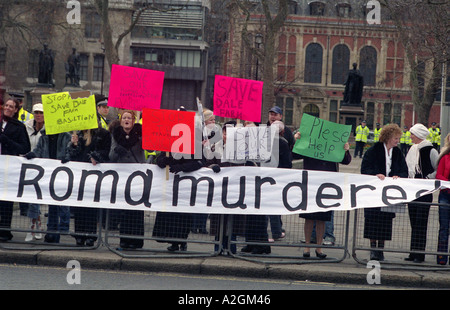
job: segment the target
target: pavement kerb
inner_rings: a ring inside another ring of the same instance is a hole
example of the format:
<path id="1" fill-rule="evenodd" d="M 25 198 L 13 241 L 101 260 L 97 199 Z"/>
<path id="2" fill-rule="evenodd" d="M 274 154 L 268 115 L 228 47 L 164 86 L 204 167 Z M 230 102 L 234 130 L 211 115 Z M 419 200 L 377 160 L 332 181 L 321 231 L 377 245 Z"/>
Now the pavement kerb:
<path id="1" fill-rule="evenodd" d="M 155 272 L 178 273 L 193 275 L 200 275 L 242 277 L 274 279 L 284 280 L 321 282 L 360 285 L 370 287 L 367 283 L 367 275 L 370 270 L 363 266 L 353 262 L 305 264 L 267 264 L 252 262 L 236 258 L 225 257 L 183 258 L 124 258 L 106 251 L 58 251 L 22 251 L 0 250 L 0 264 L 30 265 L 65 268 L 70 260 L 78 260 L 82 269 L 115 270 L 141 272 Z M 395 287 L 436 288 L 450 289 L 450 272 L 444 272 L 382 269 L 381 274 L 381 287 Z"/>

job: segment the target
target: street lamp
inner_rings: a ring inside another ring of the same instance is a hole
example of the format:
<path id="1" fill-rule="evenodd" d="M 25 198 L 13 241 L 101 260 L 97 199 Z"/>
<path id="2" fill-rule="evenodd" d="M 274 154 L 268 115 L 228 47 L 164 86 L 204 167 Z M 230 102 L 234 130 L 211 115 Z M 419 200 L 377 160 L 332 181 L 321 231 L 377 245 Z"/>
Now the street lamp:
<path id="1" fill-rule="evenodd" d="M 101 47 L 103 55 L 102 69 L 101 86 L 101 95 L 103 95 L 104 78 L 104 74 L 105 60 L 105 46 L 103 42 L 101 42 Z"/>
<path id="2" fill-rule="evenodd" d="M 262 35 L 260 34 L 256 34 L 255 37 L 255 46 L 258 51 L 262 43 Z M 256 65 L 255 76 L 255 80 L 258 80 L 259 64 L 259 56 L 256 52 Z"/>

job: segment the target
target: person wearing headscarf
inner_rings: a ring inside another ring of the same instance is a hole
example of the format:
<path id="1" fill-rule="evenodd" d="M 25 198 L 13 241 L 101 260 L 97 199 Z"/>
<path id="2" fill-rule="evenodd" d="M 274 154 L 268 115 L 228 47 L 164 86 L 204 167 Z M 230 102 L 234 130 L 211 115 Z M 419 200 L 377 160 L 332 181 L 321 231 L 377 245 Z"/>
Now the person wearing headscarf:
<path id="1" fill-rule="evenodd" d="M 409 150 L 406 157 L 409 178 L 424 179 L 434 179 L 436 174 L 437 164 L 439 155 L 431 142 L 426 139 L 429 134 L 428 128 L 421 124 L 417 124 L 410 128 L 412 142 L 414 143 Z M 427 226 L 430 206 L 422 203 L 431 203 L 433 200 L 433 195 L 429 194 L 420 197 L 408 204 L 408 210 L 411 227 L 411 236 L 410 251 L 425 251 L 426 242 Z M 419 263 L 424 261 L 425 255 L 417 253 L 411 253 L 405 260 Z"/>

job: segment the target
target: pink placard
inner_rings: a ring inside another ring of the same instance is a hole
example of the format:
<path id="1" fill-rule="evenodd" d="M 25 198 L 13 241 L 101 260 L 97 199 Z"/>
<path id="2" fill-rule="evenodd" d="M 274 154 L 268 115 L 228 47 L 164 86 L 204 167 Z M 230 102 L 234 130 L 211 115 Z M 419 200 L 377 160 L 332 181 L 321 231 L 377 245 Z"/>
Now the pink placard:
<path id="1" fill-rule="evenodd" d="M 161 99 L 164 80 L 164 72 L 112 64 L 112 67 L 110 85 L 108 99 L 108 105 L 112 107 L 141 111 L 145 108 L 159 109 L 161 104 Z"/>
<path id="2" fill-rule="evenodd" d="M 237 78 L 215 75 L 214 98 L 214 114 L 218 116 L 256 122 L 261 122 L 261 117 L 263 82 L 259 81 Z"/>

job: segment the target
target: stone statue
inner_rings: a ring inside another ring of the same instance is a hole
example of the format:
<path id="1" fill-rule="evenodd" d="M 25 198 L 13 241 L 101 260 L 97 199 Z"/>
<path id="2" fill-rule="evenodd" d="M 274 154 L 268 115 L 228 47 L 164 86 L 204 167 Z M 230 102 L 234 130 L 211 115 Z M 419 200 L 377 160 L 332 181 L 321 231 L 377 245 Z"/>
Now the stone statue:
<path id="1" fill-rule="evenodd" d="M 80 58 L 79 54 L 76 53 L 76 48 L 72 48 L 72 52 L 73 53 L 68 56 L 67 62 L 65 65 L 66 73 L 66 85 L 70 85 L 78 87 L 81 85 L 79 84 L 80 78 Z M 68 78 L 70 80 L 70 84 L 67 84 L 67 83 Z"/>
<path id="2" fill-rule="evenodd" d="M 54 60 L 52 52 L 49 48 L 48 50 L 48 45 L 44 42 L 43 47 L 43 48 L 40 53 L 39 58 L 39 66 L 38 83 L 43 85 L 50 86 L 54 86 L 53 82 L 53 78 Z"/>
<path id="3" fill-rule="evenodd" d="M 363 77 L 359 70 L 357 68 L 357 64 L 353 62 L 353 69 L 349 71 L 347 79 L 345 83 L 344 82 L 345 87 L 343 105 L 360 106 L 363 93 L 364 82 Z"/>

